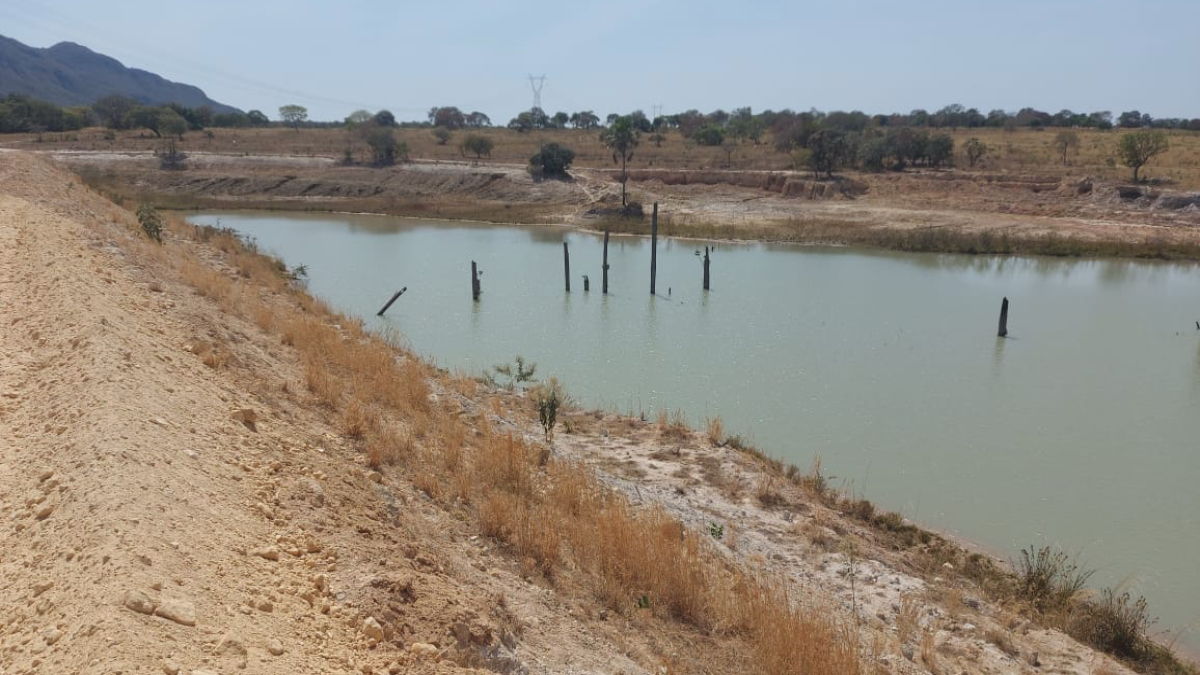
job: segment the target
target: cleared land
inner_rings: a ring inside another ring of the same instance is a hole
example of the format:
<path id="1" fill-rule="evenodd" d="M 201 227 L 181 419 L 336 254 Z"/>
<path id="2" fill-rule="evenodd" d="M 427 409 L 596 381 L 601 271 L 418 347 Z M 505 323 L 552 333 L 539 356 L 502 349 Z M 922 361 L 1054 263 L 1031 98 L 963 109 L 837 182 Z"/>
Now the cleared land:
<path id="1" fill-rule="evenodd" d="M 1128 672 L 1123 666 L 1046 626 L 1061 621 L 1013 598 L 1011 582 L 986 559 L 824 489 L 817 473 L 802 475 L 732 447 L 715 422 L 702 434 L 663 418 L 658 423 L 570 409 L 553 445 L 543 441 L 529 395 L 488 388 L 468 378 L 437 372 L 294 288 L 270 261 L 246 251 L 228 235 L 169 222 L 162 247 L 141 236 L 133 215 L 89 191 L 73 176 L 34 155 L 3 152 L 0 156 L 0 403 L 0 507 L 8 516 L 0 537 L 0 672 L 296 673 L 498 672 L 769 673 Z"/>
<path id="2" fill-rule="evenodd" d="M 985 130 L 955 131 L 960 151 L 966 137 L 979 137 L 993 149 L 978 166 L 969 169 L 965 158 L 957 157 L 958 169 L 871 173 L 843 172 L 837 181 L 815 181 L 810 172 L 791 170 L 789 157 L 766 144 L 740 144 L 733 153 L 696 145 L 671 132 L 660 148 L 645 136 L 629 169 L 632 198 L 642 203 L 660 202 L 666 234 L 721 238 L 874 245 L 904 250 L 1200 258 L 1200 132 L 1171 132 L 1171 150 L 1151 162 L 1143 173 L 1154 178 L 1150 185 L 1130 186 L 1127 168 L 1108 165 L 1120 132 L 1079 130 L 1080 146 L 1065 166 L 1051 145 L 1056 132 Z M 424 129 L 399 129 L 396 136 L 411 147 L 413 162 L 383 169 L 337 165 L 346 147 L 364 150 L 345 129 L 216 130 L 211 138 L 192 132 L 180 146 L 191 155 L 186 171 L 160 171 L 152 154 L 161 141 L 128 131 L 105 141 L 102 129 L 73 134 L 7 138 L 8 146 L 48 152 L 107 193 L 177 208 L 250 208 L 357 211 L 503 222 L 566 222 L 582 227 L 647 232 L 646 220 L 614 220 L 595 215 L 619 206 L 619 182 L 609 154 L 591 131 L 482 131 L 496 142 L 491 158 L 472 162 L 456 149 L 462 130 L 443 147 Z M 533 181 L 525 170 L 526 161 L 541 143 L 556 141 L 577 150 L 573 181 Z"/>

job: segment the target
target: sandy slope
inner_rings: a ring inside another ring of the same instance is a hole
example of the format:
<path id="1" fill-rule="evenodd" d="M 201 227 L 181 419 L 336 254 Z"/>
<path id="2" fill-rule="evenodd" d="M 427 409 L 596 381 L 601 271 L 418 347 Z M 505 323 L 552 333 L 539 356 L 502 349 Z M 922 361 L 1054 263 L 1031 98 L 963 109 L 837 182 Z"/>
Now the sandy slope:
<path id="1" fill-rule="evenodd" d="M 498 672 L 743 672 L 739 642 L 636 616 L 611 616 L 570 573 L 550 584 L 528 576 L 463 514 L 446 512 L 390 468 L 382 474 L 365 471 L 362 456 L 308 398 L 295 352 L 256 326 L 225 313 L 184 283 L 173 261 L 186 255 L 217 261 L 216 252 L 182 240 L 158 247 L 137 236 L 130 215 L 87 191 L 71 175 L 32 155 L 0 155 L 0 580 L 0 673 L 312 673 L 447 672 L 472 667 Z M 571 434 L 560 434 L 554 452 L 591 463 L 634 501 L 659 503 L 701 533 L 714 522 L 727 524 L 729 559 L 786 574 L 806 596 L 857 615 L 868 665 L 878 672 L 1123 672 L 1118 666 L 1054 631 L 1039 630 L 934 571 L 923 570 L 874 534 L 789 487 L 768 507 L 752 497 L 766 474 L 752 458 L 712 446 L 696 433 L 669 433 L 617 416 L 576 412 Z M 520 395 L 505 395 L 491 405 L 511 411 L 508 426 L 535 440 L 538 432 Z M 916 623 L 902 640 L 899 613 L 905 597 L 916 609 Z M 468 409 L 484 404 L 434 383 L 440 397 Z M 206 345 L 220 345 L 216 362 Z"/>

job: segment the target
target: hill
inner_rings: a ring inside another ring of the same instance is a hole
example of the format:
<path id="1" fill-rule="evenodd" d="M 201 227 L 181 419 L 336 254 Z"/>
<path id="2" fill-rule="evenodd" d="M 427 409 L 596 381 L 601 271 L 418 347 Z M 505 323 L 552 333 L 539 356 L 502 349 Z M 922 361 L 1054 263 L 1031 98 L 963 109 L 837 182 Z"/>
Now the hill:
<path id="1" fill-rule="evenodd" d="M 9 37 L 0 36 L 0 95 L 20 94 L 62 105 L 87 105 L 106 95 L 120 94 L 152 106 L 174 102 L 193 108 L 207 106 L 216 113 L 235 112 L 235 108 L 212 100 L 198 87 L 169 81 L 154 73 L 125 66 L 117 60 L 71 42 L 62 42 L 48 48 L 33 48 Z"/>

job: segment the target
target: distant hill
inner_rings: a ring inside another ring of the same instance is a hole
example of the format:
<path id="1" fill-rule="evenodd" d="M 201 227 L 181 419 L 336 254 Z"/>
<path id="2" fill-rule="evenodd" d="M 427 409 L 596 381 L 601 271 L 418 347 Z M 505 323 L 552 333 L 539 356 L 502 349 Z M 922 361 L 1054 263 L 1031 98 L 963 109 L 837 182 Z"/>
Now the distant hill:
<path id="1" fill-rule="evenodd" d="M 149 105 L 159 105 L 173 102 L 194 108 L 207 106 L 217 113 L 237 112 L 236 108 L 213 101 L 198 87 L 169 81 L 154 73 L 126 67 L 117 60 L 71 42 L 63 42 L 48 48 L 33 48 L 11 38 L 0 36 L 0 96 L 16 93 L 66 106 L 90 104 L 108 94 L 120 94 Z"/>

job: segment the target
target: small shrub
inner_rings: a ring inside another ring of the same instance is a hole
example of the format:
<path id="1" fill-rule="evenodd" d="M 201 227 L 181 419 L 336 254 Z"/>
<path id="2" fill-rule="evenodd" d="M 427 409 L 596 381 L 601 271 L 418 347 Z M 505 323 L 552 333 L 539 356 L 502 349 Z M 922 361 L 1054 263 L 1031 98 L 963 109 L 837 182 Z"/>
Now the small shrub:
<path id="1" fill-rule="evenodd" d="M 529 170 L 534 179 L 545 178 L 569 178 L 568 171 L 575 157 L 574 151 L 568 148 L 552 142 L 543 145 L 539 152 L 530 157 Z"/>
<path id="2" fill-rule="evenodd" d="M 1128 592 L 1119 593 L 1111 589 L 1104 589 L 1098 600 L 1089 602 L 1083 610 L 1084 617 L 1080 619 L 1079 634 L 1087 641 L 1099 649 L 1130 659 L 1139 658 L 1145 650 L 1147 633 L 1152 622 L 1146 614 L 1146 601 L 1143 596 L 1133 600 Z"/>
<path id="3" fill-rule="evenodd" d="M 499 364 L 492 367 L 495 374 L 508 378 L 508 382 L 504 386 L 511 391 L 515 389 L 517 385 L 532 381 L 536 370 L 536 363 L 531 363 L 526 367 L 525 359 L 520 355 L 516 355 L 514 365 L 504 364 Z"/>
<path id="4" fill-rule="evenodd" d="M 559 410 L 564 406 L 566 397 L 561 385 L 556 378 L 553 377 L 532 389 L 533 397 L 538 410 L 539 420 L 544 430 L 547 442 L 552 441 L 554 427 L 556 423 Z"/>
<path id="5" fill-rule="evenodd" d="M 719 540 L 723 538 L 725 530 L 723 525 L 714 522 L 709 525 L 709 533 L 712 538 Z"/>
<path id="6" fill-rule="evenodd" d="M 153 205 L 143 201 L 138 207 L 137 212 L 137 218 L 143 230 L 149 238 L 160 244 L 163 244 L 162 238 L 163 224 L 160 215 Z"/>
<path id="7" fill-rule="evenodd" d="M 163 146 L 158 153 L 160 164 L 160 168 L 164 170 L 182 170 L 186 168 L 186 163 L 187 155 L 177 150 L 175 141 L 172 139 L 164 142 Z"/>
<path id="8" fill-rule="evenodd" d="M 721 445 L 725 438 L 723 422 L 720 416 L 716 416 L 707 420 L 706 426 L 707 438 L 712 446 L 717 446 Z"/>
<path id="9" fill-rule="evenodd" d="M 1067 553 L 1047 546 L 1036 550 L 1032 545 L 1027 549 L 1022 549 L 1020 558 L 1014 566 L 1018 576 L 1018 593 L 1039 612 L 1064 608 L 1084 586 L 1095 570 L 1079 569 Z"/>

